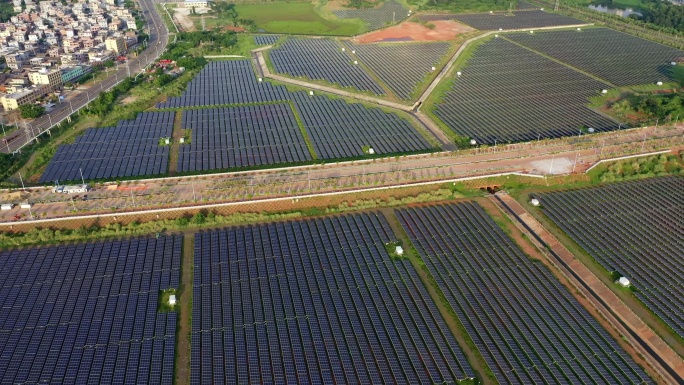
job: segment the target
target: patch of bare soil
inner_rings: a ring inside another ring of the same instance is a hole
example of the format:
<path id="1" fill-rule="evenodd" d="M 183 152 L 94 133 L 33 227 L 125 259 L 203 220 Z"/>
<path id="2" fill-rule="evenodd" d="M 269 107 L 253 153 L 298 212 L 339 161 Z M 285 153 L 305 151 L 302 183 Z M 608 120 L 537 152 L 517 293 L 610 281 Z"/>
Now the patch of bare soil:
<path id="1" fill-rule="evenodd" d="M 430 23 L 424 24 L 413 22 L 404 22 L 398 25 L 365 34 L 354 39 L 355 42 L 360 43 L 391 42 L 402 41 L 445 41 L 454 40 L 458 35 L 469 32 L 474 31 L 472 27 L 467 26 L 451 20 L 445 20 L 443 21 L 434 21 Z M 428 25 L 434 25 L 434 28 L 429 28 Z"/>

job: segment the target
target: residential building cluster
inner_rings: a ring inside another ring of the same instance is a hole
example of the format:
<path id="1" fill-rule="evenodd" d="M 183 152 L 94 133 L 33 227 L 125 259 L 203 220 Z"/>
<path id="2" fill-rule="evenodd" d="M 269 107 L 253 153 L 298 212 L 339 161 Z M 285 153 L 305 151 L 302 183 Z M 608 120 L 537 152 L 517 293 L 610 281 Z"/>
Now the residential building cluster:
<path id="1" fill-rule="evenodd" d="M 5 111 L 16 109 L 23 104 L 32 103 L 63 88 L 63 84 L 74 81 L 91 71 L 92 66 L 123 56 L 132 47 L 137 44 L 138 35 L 134 13 L 117 0 L 66 0 L 54 1 L 12 0 L 16 14 L 8 23 L 0 23 L 0 54 L 5 60 L 5 70 L 0 76 L 0 101 Z"/>

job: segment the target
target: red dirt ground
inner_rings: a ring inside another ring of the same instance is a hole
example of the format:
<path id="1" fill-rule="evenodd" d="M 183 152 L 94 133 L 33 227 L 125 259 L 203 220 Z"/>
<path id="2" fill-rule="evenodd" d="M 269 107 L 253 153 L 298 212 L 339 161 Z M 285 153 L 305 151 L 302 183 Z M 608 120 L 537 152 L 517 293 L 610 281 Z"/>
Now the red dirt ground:
<path id="1" fill-rule="evenodd" d="M 395 41 L 443 41 L 454 40 L 457 35 L 475 30 L 473 28 L 450 20 L 443 21 L 433 21 L 435 28 L 431 29 L 419 23 L 411 22 L 405 22 L 398 25 L 381 30 L 368 33 L 360 36 L 354 39 L 355 42 L 362 43 L 388 42 Z"/>
<path id="2" fill-rule="evenodd" d="M 243 27 L 230 26 L 226 26 L 223 28 L 227 31 L 240 32 L 244 32 L 247 30 Z"/>

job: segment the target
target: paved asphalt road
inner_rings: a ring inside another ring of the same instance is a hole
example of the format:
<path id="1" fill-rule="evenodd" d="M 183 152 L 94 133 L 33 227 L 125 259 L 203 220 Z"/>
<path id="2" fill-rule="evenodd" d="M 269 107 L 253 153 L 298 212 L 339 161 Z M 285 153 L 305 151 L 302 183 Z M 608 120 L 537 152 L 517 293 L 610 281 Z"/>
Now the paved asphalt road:
<path id="1" fill-rule="evenodd" d="M 148 23 L 149 33 L 149 44 L 147 49 L 124 65 L 120 65 L 108 77 L 85 90 L 66 99 L 53 110 L 32 122 L 28 125 L 29 137 L 24 129 L 19 130 L 7 136 L 11 137 L 17 136 L 7 144 L 0 143 L 0 152 L 10 153 L 19 149 L 39 133 L 44 131 L 56 123 L 68 117 L 74 112 L 88 104 L 92 100 L 97 98 L 100 92 L 108 90 L 130 74 L 135 74 L 152 62 L 162 53 L 168 42 L 168 32 L 162 19 L 155 9 L 153 0 L 139 0 L 139 4 Z"/>

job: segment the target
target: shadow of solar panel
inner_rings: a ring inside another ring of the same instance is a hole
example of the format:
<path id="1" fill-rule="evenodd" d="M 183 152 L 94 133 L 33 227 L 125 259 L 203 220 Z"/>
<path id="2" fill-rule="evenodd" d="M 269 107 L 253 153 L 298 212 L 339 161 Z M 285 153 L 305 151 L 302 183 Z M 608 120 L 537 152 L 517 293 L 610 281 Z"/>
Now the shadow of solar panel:
<path id="1" fill-rule="evenodd" d="M 203 232 L 196 234 L 193 289 L 194 293 L 191 344 L 191 384 L 226 384 L 272 382 L 311 383 L 351 383 L 378 384 L 455 383 L 460 380 L 473 377 L 474 373 L 409 261 L 392 261 L 385 249 L 385 243 L 396 240 L 382 214 L 372 213 L 296 222 L 278 223 Z"/>
<path id="2" fill-rule="evenodd" d="M 155 383 L 172 384 L 172 378 L 161 373 L 173 373 L 176 314 L 157 312 L 159 290 L 172 288 L 161 284 L 164 277 L 179 269 L 181 236 L 165 236 L 157 239 L 137 238 L 105 242 L 23 249 L 0 252 L 0 360 L 0 384 L 69 383 Z"/>
<path id="3" fill-rule="evenodd" d="M 684 290 L 674 282 L 683 282 L 684 262 L 681 257 L 683 248 L 681 233 L 684 214 L 684 177 L 665 177 L 639 181 L 619 183 L 603 187 L 565 191 L 552 194 L 544 194 L 539 197 L 544 206 L 544 213 L 610 272 L 618 272 L 629 279 L 638 290 L 637 297 L 680 336 L 684 335 Z"/>
<path id="4" fill-rule="evenodd" d="M 654 383 L 612 337 L 570 293 L 544 265 L 529 259 L 480 206 L 471 202 L 457 204 L 437 205 L 424 208 L 398 210 L 397 216 L 444 295 L 487 363 L 499 383 L 537 384 L 542 383 L 581 384 L 593 383 L 616 384 Z"/>
<path id="5" fill-rule="evenodd" d="M 88 180 L 165 174 L 168 168 L 169 146 L 159 146 L 160 138 L 171 137 L 175 112 L 144 112 L 138 114 L 135 120 L 121 120 L 116 127 L 94 128 L 86 130 L 83 135 L 77 138 L 74 143 L 60 146 L 39 179 L 40 183 L 53 182 L 80 181 L 82 177 Z"/>

